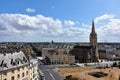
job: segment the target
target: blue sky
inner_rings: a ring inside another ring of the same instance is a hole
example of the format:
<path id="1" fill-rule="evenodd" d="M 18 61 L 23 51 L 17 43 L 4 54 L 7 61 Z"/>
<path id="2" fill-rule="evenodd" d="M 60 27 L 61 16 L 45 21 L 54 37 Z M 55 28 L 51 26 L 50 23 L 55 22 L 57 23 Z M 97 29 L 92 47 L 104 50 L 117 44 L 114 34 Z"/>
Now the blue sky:
<path id="1" fill-rule="evenodd" d="M 96 28 L 96 31 L 98 35 L 98 41 L 101 42 L 120 42 L 120 34 L 119 36 L 120 30 L 120 4 L 119 6 L 120 0 L 1 0 L 0 3 L 0 40 L 1 42 L 6 41 L 17 41 L 42 42 L 46 41 L 47 42 L 53 40 L 59 42 L 88 42 L 89 40 L 89 35 L 91 28 L 91 23 L 92 19 L 94 19 Z"/>

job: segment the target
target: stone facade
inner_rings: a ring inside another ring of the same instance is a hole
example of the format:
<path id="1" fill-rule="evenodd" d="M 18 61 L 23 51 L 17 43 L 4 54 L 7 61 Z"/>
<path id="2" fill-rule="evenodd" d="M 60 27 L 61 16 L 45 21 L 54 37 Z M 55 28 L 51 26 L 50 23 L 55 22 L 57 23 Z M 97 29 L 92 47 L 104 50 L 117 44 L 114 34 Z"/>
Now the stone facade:
<path id="1" fill-rule="evenodd" d="M 10 53 L 9 54 L 10 51 L 4 51 L 4 52 L 4 53 L 1 53 L 0 54 L 0 80 L 38 80 L 38 64 L 37 59 L 33 60 L 28 60 L 25 55 L 22 51 L 18 52 L 14 52 Z M 8 53 L 5 53 L 6 52 L 8 52 Z"/>
<path id="2" fill-rule="evenodd" d="M 42 56 L 48 57 L 50 60 L 50 64 L 70 64 L 75 62 L 75 56 L 69 54 L 69 49 L 63 49 L 51 48 L 53 49 L 48 48 L 44 48 L 42 51 Z"/>
<path id="3" fill-rule="evenodd" d="M 94 20 L 92 23 L 92 29 L 90 35 L 90 45 L 78 45 L 74 46 L 72 50 L 71 49 L 70 54 L 75 55 L 75 60 L 76 58 L 77 62 L 83 63 L 92 62 L 98 62 L 99 56 L 98 52 L 97 39 L 97 33 L 96 35 L 94 24 Z"/>
<path id="4" fill-rule="evenodd" d="M 75 55 L 75 57 L 76 61 L 80 63 L 84 63 L 91 62 L 91 58 L 90 54 L 91 56 L 91 51 L 92 47 L 90 46 L 81 46 L 78 45 L 74 46 L 74 47 L 70 52 L 70 54 Z"/>

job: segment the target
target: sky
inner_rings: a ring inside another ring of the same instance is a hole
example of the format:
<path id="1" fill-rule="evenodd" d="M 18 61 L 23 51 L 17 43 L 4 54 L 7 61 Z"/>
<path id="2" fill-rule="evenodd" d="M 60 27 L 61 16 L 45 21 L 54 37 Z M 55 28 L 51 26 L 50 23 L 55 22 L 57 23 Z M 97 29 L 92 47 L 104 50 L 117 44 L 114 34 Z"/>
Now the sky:
<path id="1" fill-rule="evenodd" d="M 95 27 L 98 38 L 98 42 L 120 42 L 120 4 L 120 0 L 0 0 L 0 42 L 17 42 L 51 42 L 52 40 L 55 42 L 89 42 L 89 35 L 91 31 L 91 27 L 92 21 L 93 19 L 95 23 Z"/>

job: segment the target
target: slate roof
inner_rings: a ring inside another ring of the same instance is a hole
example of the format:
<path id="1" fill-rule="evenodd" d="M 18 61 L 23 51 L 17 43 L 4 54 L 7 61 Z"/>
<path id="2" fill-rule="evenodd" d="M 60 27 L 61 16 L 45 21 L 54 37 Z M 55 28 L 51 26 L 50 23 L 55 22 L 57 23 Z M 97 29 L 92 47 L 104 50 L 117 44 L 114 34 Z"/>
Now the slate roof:
<path id="1" fill-rule="evenodd" d="M 0 71 L 9 69 L 21 66 L 28 64 L 28 61 L 26 57 L 22 51 L 18 52 L 10 53 L 0 53 Z"/>
<path id="2" fill-rule="evenodd" d="M 93 47 L 89 46 L 81 46 L 77 45 L 72 48 L 77 49 L 91 49 Z"/>

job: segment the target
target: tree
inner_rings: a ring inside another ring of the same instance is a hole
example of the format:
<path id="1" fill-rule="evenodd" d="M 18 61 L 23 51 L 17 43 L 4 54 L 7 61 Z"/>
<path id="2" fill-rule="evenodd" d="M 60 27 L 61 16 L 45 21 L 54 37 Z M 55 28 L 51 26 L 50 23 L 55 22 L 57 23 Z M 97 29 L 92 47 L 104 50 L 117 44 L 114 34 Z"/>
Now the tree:
<path id="1" fill-rule="evenodd" d="M 119 70 L 120 68 L 120 61 L 118 64 Z"/>
<path id="2" fill-rule="evenodd" d="M 51 62 L 49 58 L 49 57 L 46 56 L 45 59 L 46 64 L 49 65 Z"/>
<path id="3" fill-rule="evenodd" d="M 32 49 L 36 54 L 36 56 L 42 56 L 42 54 L 41 50 L 38 49 L 35 45 L 31 44 Z"/>
<path id="4" fill-rule="evenodd" d="M 65 80 L 78 80 L 78 78 L 74 77 L 71 76 L 73 75 L 70 75 L 66 76 Z"/>
<path id="5" fill-rule="evenodd" d="M 117 67 L 117 63 L 115 61 L 112 66 L 113 67 Z"/>

